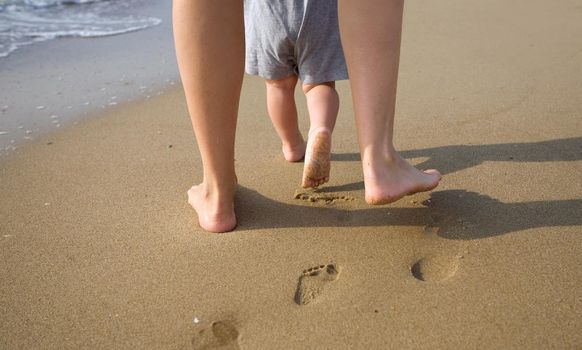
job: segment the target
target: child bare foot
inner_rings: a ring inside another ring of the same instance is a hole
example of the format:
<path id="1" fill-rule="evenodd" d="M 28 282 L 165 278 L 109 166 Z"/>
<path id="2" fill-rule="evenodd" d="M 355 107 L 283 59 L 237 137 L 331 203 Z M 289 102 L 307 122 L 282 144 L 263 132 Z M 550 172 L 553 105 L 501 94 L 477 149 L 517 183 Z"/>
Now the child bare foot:
<path id="1" fill-rule="evenodd" d="M 305 142 L 302 138 L 300 143 L 296 145 L 283 145 L 282 150 L 285 159 L 289 162 L 296 162 L 300 161 L 304 158 L 306 149 L 306 144 Z"/>
<path id="2" fill-rule="evenodd" d="M 320 128 L 310 133 L 307 144 L 307 148 L 305 156 L 305 162 L 303 174 L 302 185 L 303 188 L 317 187 L 329 181 L 331 154 L 331 131 L 324 128 Z"/>
<path id="3" fill-rule="evenodd" d="M 370 204 L 385 204 L 393 202 L 405 196 L 420 192 L 432 190 L 438 185 L 442 175 L 436 170 L 432 169 L 423 171 L 418 170 L 409 164 L 397 154 L 393 154 L 391 159 L 376 167 L 371 167 L 372 162 L 364 162 L 364 168 L 365 196 L 366 202 Z"/>
<path id="4" fill-rule="evenodd" d="M 221 198 L 207 190 L 207 186 L 204 183 L 194 186 L 188 191 L 188 203 L 194 208 L 198 215 L 199 224 L 204 230 L 217 233 L 232 231 L 237 225 L 234 209 L 234 195 L 224 196 Z"/>

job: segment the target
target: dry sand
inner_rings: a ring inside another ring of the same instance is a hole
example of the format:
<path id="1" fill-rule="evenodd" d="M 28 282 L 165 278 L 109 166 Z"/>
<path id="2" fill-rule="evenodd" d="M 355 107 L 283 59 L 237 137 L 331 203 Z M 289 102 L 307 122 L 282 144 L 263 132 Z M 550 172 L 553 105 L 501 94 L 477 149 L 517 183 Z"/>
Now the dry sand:
<path id="1" fill-rule="evenodd" d="M 186 201 L 186 189 L 201 178 L 200 160 L 180 89 L 145 102 L 124 105 L 23 148 L 0 163 L 0 349 L 339 349 L 468 348 L 573 349 L 582 347 L 582 235 L 582 41 L 582 1 L 452 1 L 433 3 L 408 3 L 403 44 L 396 141 L 404 156 L 421 168 L 440 168 L 445 178 L 435 191 L 409 197 L 387 206 L 370 207 L 365 204 L 348 84 L 339 84 L 342 107 L 334 135 L 331 180 L 319 193 L 294 195 L 300 184 L 302 165 L 286 163 L 265 112 L 263 82 L 246 77 L 241 105 L 237 146 L 237 167 L 240 189 L 237 195 L 238 230 L 225 234 L 206 234 L 197 226 L 195 214 Z M 300 106 L 305 131 L 305 105 Z"/>

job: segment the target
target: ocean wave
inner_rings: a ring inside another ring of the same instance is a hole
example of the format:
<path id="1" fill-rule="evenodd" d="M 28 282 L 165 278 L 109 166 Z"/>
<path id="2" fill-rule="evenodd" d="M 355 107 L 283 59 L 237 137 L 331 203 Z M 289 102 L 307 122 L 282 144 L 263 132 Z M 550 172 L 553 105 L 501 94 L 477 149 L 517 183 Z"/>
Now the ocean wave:
<path id="1" fill-rule="evenodd" d="M 81 4 L 97 2 L 101 0 L 0 0 L 0 6 L 4 7 L 10 5 L 24 5 L 33 7 L 38 8 L 53 6 L 64 4 Z"/>
<path id="2" fill-rule="evenodd" d="M 0 0 L 0 57 L 5 57 L 20 47 L 38 42 L 49 40 L 61 37 L 97 37 L 121 34 L 147 28 L 161 23 L 161 19 L 150 17 L 140 17 L 131 15 L 131 5 L 135 5 L 136 1 L 67 0 Z"/>

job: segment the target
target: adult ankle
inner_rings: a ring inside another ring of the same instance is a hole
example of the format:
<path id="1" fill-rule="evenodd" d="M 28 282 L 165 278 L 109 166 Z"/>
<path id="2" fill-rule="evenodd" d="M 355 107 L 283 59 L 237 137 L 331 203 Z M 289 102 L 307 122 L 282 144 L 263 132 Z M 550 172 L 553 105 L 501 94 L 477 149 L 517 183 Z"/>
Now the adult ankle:
<path id="1" fill-rule="evenodd" d="M 220 197 L 227 196 L 231 194 L 233 195 L 237 184 L 237 179 L 236 175 L 233 177 L 222 177 L 219 179 L 205 178 L 202 184 L 203 191 L 205 196 L 215 195 Z"/>

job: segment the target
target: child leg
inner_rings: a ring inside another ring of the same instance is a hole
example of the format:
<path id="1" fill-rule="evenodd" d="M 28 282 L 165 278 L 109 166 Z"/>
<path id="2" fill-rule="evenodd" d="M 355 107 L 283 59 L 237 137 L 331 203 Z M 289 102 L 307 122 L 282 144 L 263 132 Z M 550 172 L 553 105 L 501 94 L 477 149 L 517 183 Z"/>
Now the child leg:
<path id="1" fill-rule="evenodd" d="M 278 135 L 282 142 L 282 149 L 285 159 L 290 162 L 295 162 L 303 159 L 305 152 L 305 142 L 299 130 L 297 112 L 294 95 L 296 83 L 298 79 L 296 75 L 278 80 L 266 80 L 267 96 L 267 107 L 269 116 Z"/>
<path id="2" fill-rule="evenodd" d="M 307 104 L 310 118 L 310 129 L 308 139 L 302 183 L 302 187 L 306 188 L 319 186 L 329 180 L 331 156 L 331 137 L 336 121 L 339 108 L 339 98 L 335 88 L 335 82 L 328 82 L 317 84 L 303 84 L 302 88 L 307 100 Z"/>

